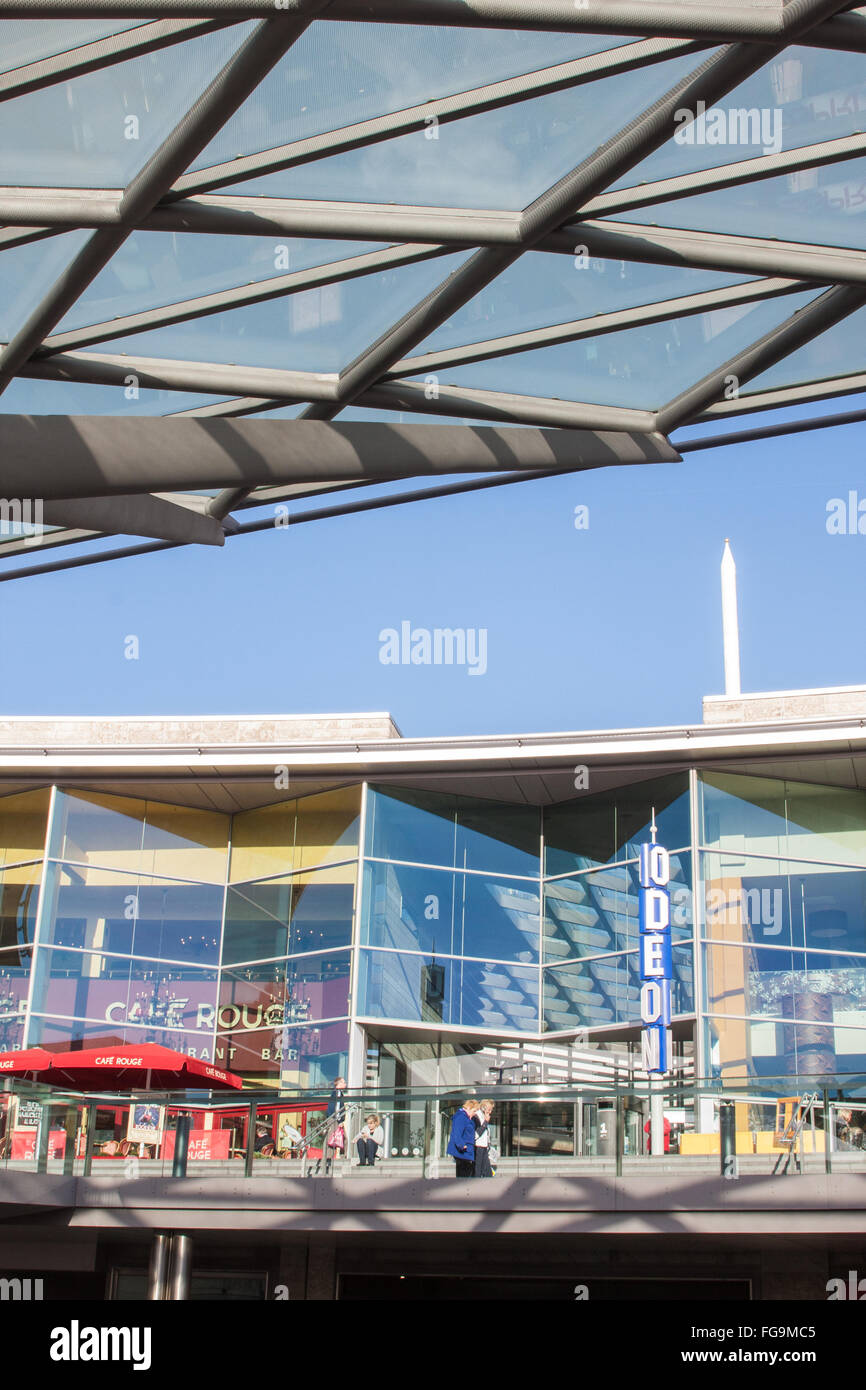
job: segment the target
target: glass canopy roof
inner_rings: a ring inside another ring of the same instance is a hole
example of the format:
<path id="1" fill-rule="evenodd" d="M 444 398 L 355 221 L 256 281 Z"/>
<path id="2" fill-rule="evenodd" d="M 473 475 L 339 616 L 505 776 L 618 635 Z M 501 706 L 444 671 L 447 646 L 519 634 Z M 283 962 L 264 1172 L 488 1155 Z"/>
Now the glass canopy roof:
<path id="1" fill-rule="evenodd" d="M 397 498 L 507 484 L 546 470 L 536 464 L 449 469 L 435 432 L 448 423 L 505 434 L 574 433 L 577 468 L 607 462 L 611 440 L 658 440 L 689 448 L 688 427 L 724 419 L 724 432 L 701 445 L 737 441 L 727 416 L 777 411 L 765 434 L 826 426 L 832 415 L 803 419 L 803 404 L 866 391 L 866 8 L 825 0 L 746 0 L 720 7 L 688 0 L 640 7 L 622 0 L 308 0 L 72 0 L 0 2 L 0 457 L 10 459 L 19 417 L 67 417 L 78 434 L 82 421 L 236 421 L 238 457 L 250 447 L 249 420 L 290 432 L 298 421 L 334 422 L 337 429 L 404 429 L 405 464 L 376 475 L 374 436 L 351 435 L 361 463 L 356 477 L 329 465 L 242 471 L 236 487 L 192 464 L 171 481 L 127 461 L 121 482 L 97 460 L 83 482 L 78 455 L 54 460 L 42 521 L 7 504 L 0 528 L 0 579 L 147 550 L 230 537 L 267 526 L 275 501 L 297 503 L 300 520 L 311 496 L 332 493 L 316 515 L 396 502 L 379 484 L 452 471 L 453 476 Z"/>

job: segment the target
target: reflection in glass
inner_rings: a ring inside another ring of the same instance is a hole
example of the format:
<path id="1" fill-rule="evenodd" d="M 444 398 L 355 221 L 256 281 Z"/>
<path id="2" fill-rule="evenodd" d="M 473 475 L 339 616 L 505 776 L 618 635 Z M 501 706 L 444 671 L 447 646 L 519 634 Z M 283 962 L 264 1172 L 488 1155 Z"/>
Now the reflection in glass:
<path id="1" fill-rule="evenodd" d="M 0 863 L 12 864 L 29 860 L 42 859 L 45 847 L 46 830 L 50 793 L 48 789 L 41 789 L 0 798 Z"/>
<path id="2" fill-rule="evenodd" d="M 637 857 L 640 844 L 649 841 L 654 807 L 659 843 L 672 850 L 688 845 L 691 839 L 688 782 L 687 774 L 679 773 L 561 803 L 544 810 L 545 875 L 552 875 L 590 868 L 616 861 Z"/>
<path id="3" fill-rule="evenodd" d="M 215 1048 L 217 1064 L 224 1066 L 260 1085 L 279 1086 L 284 1090 L 299 1088 L 321 1088 L 329 1086 L 337 1075 L 345 1075 L 347 1070 L 349 1027 L 348 1018 L 311 1026 L 294 1026 L 282 1029 L 236 1030 L 218 1035 Z"/>
<path id="4" fill-rule="evenodd" d="M 380 858 L 469 869 L 516 876 L 536 877 L 539 873 L 540 825 L 538 809 L 463 796 L 389 788 L 370 790 L 368 801 L 367 854 Z"/>
<path id="5" fill-rule="evenodd" d="M 43 1046 L 55 1051 L 102 1046 L 110 1048 L 125 1044 L 134 1046 L 146 1043 L 153 1043 L 210 1062 L 214 1061 L 213 1029 L 189 1030 L 137 1026 L 130 1024 L 113 1025 L 106 1022 L 91 1022 L 71 1018 L 53 1019 L 34 1014 L 29 1021 L 28 1046 Z"/>
<path id="6" fill-rule="evenodd" d="M 538 973 L 536 969 L 493 962 L 462 961 L 454 958 L 399 954 L 391 952 L 365 950 L 360 953 L 359 984 L 359 1013 L 370 1016 L 411 1021 L 425 1021 L 482 1028 L 538 1031 Z"/>
<path id="7" fill-rule="evenodd" d="M 705 935 L 718 940 L 828 950 L 848 954 L 866 954 L 866 869 L 844 868 L 794 861 L 765 859 L 729 852 L 716 854 L 704 853 Z"/>
<path id="8" fill-rule="evenodd" d="M 51 863 L 47 867 L 40 938 L 42 943 L 202 964 L 218 962 L 224 890 L 214 884 L 174 883 L 161 879 L 156 880 L 83 866 Z"/>
<path id="9" fill-rule="evenodd" d="M 219 813 L 149 801 L 58 790 L 49 853 L 52 857 L 132 871 L 218 883 L 224 883 L 228 838 L 229 818 Z"/>
<path id="10" fill-rule="evenodd" d="M 356 865 L 309 872 L 292 877 L 230 887 L 227 894 L 223 955 L 224 964 L 298 954 L 351 943 Z"/>
<path id="11" fill-rule="evenodd" d="M 367 880 L 364 898 L 365 909 L 361 938 L 366 944 L 405 949 L 530 962 L 538 958 L 539 900 L 536 886 L 513 880 L 498 880 L 471 874 L 453 874 L 447 871 L 368 861 L 365 867 Z"/>
<path id="12" fill-rule="evenodd" d="M 0 871 L 0 948 L 12 947 L 33 942 L 36 929 L 39 888 L 42 876 L 42 862 L 34 864 L 17 866 Z"/>
<path id="13" fill-rule="evenodd" d="M 97 1020 L 113 1025 L 131 1023 L 146 1028 L 174 1028 L 212 1032 L 217 994 L 217 972 L 73 950 L 43 948 L 38 949 L 33 982 L 33 1009 L 40 1013 Z"/>
<path id="14" fill-rule="evenodd" d="M 637 863 L 631 863 L 546 882 L 544 887 L 545 901 L 544 942 L 545 961 L 554 961 L 618 950 L 634 945 L 639 931 L 639 889 Z M 691 855 L 688 851 L 670 855 L 671 932 L 673 939 L 692 936 Z"/>
<path id="15" fill-rule="evenodd" d="M 733 1017 L 709 1016 L 705 1021 L 709 1076 L 716 1078 L 758 1077 L 785 1078 L 785 1094 L 789 1094 L 791 1081 L 801 1077 L 814 1083 L 820 1078 L 866 1071 L 866 1028 L 850 1026 L 844 1021 L 835 1024 L 829 1021 L 805 1022 L 784 1022 L 772 1018 L 742 1019 Z"/>
<path id="16" fill-rule="evenodd" d="M 357 856 L 361 789 L 355 786 L 236 814 L 232 821 L 231 882 L 239 882 L 350 859 Z"/>

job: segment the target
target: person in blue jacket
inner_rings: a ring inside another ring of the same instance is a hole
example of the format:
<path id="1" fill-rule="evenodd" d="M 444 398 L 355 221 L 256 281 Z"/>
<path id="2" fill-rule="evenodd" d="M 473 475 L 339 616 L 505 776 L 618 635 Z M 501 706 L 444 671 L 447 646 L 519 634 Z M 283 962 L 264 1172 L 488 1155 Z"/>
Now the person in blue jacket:
<path id="1" fill-rule="evenodd" d="M 453 1119 L 450 1137 L 446 1152 L 456 1160 L 456 1177 L 473 1177 L 475 1172 L 475 1143 L 476 1133 L 472 1116 L 478 1108 L 478 1102 L 469 1098 L 456 1113 Z"/>

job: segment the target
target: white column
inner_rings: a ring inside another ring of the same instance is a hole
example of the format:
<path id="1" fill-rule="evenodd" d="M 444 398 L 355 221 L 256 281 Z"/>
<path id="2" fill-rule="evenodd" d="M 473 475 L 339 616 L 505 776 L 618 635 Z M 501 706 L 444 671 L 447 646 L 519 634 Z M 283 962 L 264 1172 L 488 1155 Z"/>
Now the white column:
<path id="1" fill-rule="evenodd" d="M 741 694 L 739 637 L 737 602 L 736 568 L 728 539 L 726 538 L 721 565 L 721 575 L 725 693 L 727 697 Z"/>

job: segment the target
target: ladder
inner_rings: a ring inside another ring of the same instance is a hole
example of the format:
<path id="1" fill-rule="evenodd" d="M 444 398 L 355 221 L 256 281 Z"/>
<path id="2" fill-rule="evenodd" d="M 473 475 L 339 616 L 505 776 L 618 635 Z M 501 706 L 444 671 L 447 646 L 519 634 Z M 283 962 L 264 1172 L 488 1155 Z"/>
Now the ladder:
<path id="1" fill-rule="evenodd" d="M 779 1155 L 773 1169 L 774 1176 L 780 1172 L 787 1174 L 790 1170 L 791 1159 L 799 1141 L 800 1151 L 797 1161 L 797 1171 L 803 1172 L 802 1134 L 805 1126 L 809 1121 L 818 1102 L 819 1096 L 817 1091 L 798 1097 L 781 1098 L 777 1103 L 777 1120 L 774 1142 L 788 1151 Z M 790 1106 L 790 1112 L 783 1127 L 780 1121 L 785 1119 Z"/>

